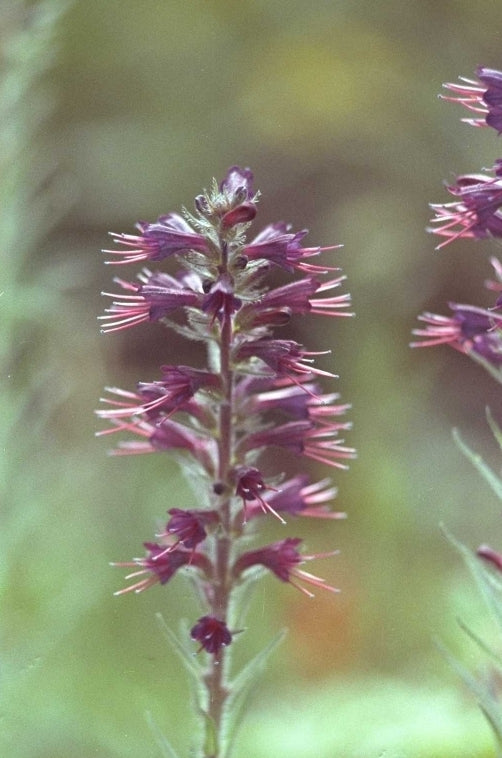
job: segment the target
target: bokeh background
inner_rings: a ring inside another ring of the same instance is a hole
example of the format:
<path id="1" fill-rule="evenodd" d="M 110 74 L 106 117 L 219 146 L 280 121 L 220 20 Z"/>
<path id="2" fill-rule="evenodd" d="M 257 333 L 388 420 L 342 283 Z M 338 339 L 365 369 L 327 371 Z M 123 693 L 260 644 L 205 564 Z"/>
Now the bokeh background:
<path id="1" fill-rule="evenodd" d="M 318 569 L 342 594 L 309 600 L 271 578 L 260 585 L 248 630 L 238 641 L 242 660 L 257 652 L 284 625 L 290 632 L 256 688 L 235 753 L 236 758 L 487 758 L 493 755 L 492 737 L 475 703 L 436 647 L 437 638 L 481 676 L 488 676 L 483 662 L 457 623 L 458 616 L 490 640 L 492 623 L 461 562 L 439 530 L 440 521 L 472 548 L 484 540 L 502 548 L 502 508 L 452 442 L 452 426 L 497 469 L 499 459 L 484 418 L 486 405 L 502 420 L 500 392 L 483 371 L 446 347 L 412 352 L 407 345 L 419 311 L 445 312 L 447 300 L 489 305 L 483 285 L 496 244 L 459 242 L 438 253 L 426 229 L 429 201 L 446 201 L 443 180 L 490 165 L 501 154 L 496 135 L 461 124 L 461 109 L 436 99 L 442 82 L 472 75 L 478 63 L 502 69 L 502 7 L 498 0 L 422 0 L 251 0 L 88 0 L 31 2 L 4 0 L 0 7 L 0 156 L 2 449 L 0 753 L 18 758 L 154 758 L 161 755 L 145 711 L 186 757 L 196 742 L 185 675 L 154 622 L 159 610 L 172 628 L 198 614 L 183 578 L 139 596 L 112 597 L 124 574 L 107 563 L 137 556 L 171 506 L 190 507 L 192 495 L 182 473 L 166 458 L 110 459 L 93 413 L 104 385 L 132 388 L 136 381 L 156 378 L 160 363 L 191 357 L 159 327 L 148 326 L 116 335 L 98 335 L 97 319 L 113 273 L 101 263 L 108 230 L 132 232 L 135 221 L 181 208 L 232 164 L 251 166 L 263 195 L 256 229 L 280 218 L 310 229 L 309 244 L 345 243 L 330 259 L 345 269 L 357 318 L 294 324 L 291 335 L 315 349 L 333 348 L 324 365 L 340 374 L 336 389 L 353 404 L 351 441 L 360 453 L 350 472 L 337 475 L 338 505 L 350 518 L 329 526 L 292 523 L 288 533 L 303 535 L 312 552 L 339 547 L 341 555 Z M 285 534 L 273 523 L 268 537 Z"/>

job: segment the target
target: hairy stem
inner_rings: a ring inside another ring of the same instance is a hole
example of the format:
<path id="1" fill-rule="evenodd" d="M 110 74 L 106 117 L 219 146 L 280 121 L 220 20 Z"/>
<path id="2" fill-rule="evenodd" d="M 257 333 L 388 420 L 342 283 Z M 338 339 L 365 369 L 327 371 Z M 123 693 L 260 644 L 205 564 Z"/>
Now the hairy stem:
<path id="1" fill-rule="evenodd" d="M 232 431 L 233 409 L 233 387 L 234 379 L 230 357 L 233 335 L 232 319 L 230 315 L 223 315 L 220 336 L 220 371 L 224 389 L 224 397 L 219 410 L 218 469 L 218 479 L 224 490 L 219 508 L 222 527 L 221 533 L 217 536 L 215 563 L 215 574 L 211 607 L 212 614 L 219 619 L 226 622 L 232 585 L 230 572 L 231 550 L 231 518 L 230 471 L 233 455 L 233 436 Z M 220 754 L 220 741 L 225 702 L 229 692 L 225 685 L 225 674 L 229 664 L 228 650 L 223 647 L 212 658 L 211 667 L 205 678 L 205 682 L 208 692 L 208 714 L 214 726 L 216 737 L 216 751 L 206 758 L 217 758 Z M 222 269 L 226 269 L 226 244 L 222 240 Z"/>

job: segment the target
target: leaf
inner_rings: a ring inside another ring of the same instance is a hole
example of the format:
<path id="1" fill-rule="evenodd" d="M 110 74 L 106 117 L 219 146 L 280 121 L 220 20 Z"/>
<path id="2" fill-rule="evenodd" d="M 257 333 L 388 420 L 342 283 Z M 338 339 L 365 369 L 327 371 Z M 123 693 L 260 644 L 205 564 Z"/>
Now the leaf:
<path id="1" fill-rule="evenodd" d="M 192 653 L 186 650 L 178 638 L 167 625 L 161 613 L 157 612 L 155 615 L 163 633 L 172 649 L 181 661 L 183 665 L 193 679 L 199 684 L 202 674 L 202 670 Z"/>
<path id="2" fill-rule="evenodd" d="M 491 726 L 495 736 L 498 750 L 497 758 L 502 758 L 502 714 L 498 700 L 492 695 L 489 688 L 474 677 L 443 644 L 436 640 L 436 644 L 451 666 L 457 673 L 477 699 L 479 705 L 486 718 Z"/>
<path id="3" fill-rule="evenodd" d="M 460 619 L 457 619 L 457 622 L 462 630 L 466 633 L 477 646 L 493 660 L 496 664 L 502 668 L 502 657 L 496 652 L 486 643 L 472 630 Z"/>
<path id="4" fill-rule="evenodd" d="M 165 735 L 163 734 L 150 711 L 146 711 L 145 714 L 146 719 L 149 726 L 161 751 L 164 758 L 180 758 L 178 753 L 175 750 Z"/>
<path id="5" fill-rule="evenodd" d="M 448 532 L 444 525 L 441 525 L 441 530 L 450 543 L 455 547 L 462 557 L 474 578 L 482 596 L 486 604 L 493 614 L 500 629 L 502 630 L 502 600 L 500 594 L 501 588 L 500 583 L 489 574 L 479 558 L 468 548 L 454 538 L 452 534 Z"/>
<path id="6" fill-rule="evenodd" d="M 227 726 L 225 722 L 225 735 L 226 749 L 222 758 L 229 758 L 232 749 L 234 744 L 237 732 L 243 718 L 245 706 L 252 686 L 263 671 L 269 658 L 286 636 L 288 629 L 282 629 L 270 642 L 267 646 L 248 662 L 238 675 L 232 681 L 230 687 L 231 691 L 226 704 L 226 714 L 232 714 L 232 723 Z"/>
<path id="7" fill-rule="evenodd" d="M 456 444 L 462 452 L 470 461 L 489 485 L 498 498 L 502 500 L 502 481 L 490 468 L 483 460 L 481 456 L 473 451 L 462 439 L 457 429 L 453 429 L 452 433 Z"/>

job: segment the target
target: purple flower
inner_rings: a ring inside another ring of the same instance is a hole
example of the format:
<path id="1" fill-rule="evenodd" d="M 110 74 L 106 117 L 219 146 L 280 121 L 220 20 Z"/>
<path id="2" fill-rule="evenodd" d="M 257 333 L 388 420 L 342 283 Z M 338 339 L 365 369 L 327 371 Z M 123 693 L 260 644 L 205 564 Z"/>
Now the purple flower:
<path id="1" fill-rule="evenodd" d="M 499 330 L 502 326 L 502 316 L 498 316 L 493 312 L 474 306 L 449 303 L 450 307 L 453 312 L 453 316 L 447 317 L 426 312 L 417 318 L 427 324 L 426 328 L 413 330 L 413 334 L 424 339 L 411 343 L 411 347 L 425 347 L 446 344 L 463 353 L 476 355 L 495 367 L 502 366 L 502 338 Z"/>
<path id="2" fill-rule="evenodd" d="M 270 367 L 277 376 L 287 376 L 294 381 L 294 374 L 299 374 L 303 376 L 309 376 L 315 374 L 335 378 L 335 374 L 310 366 L 311 356 L 327 354 L 331 351 L 313 352 L 305 351 L 301 345 L 291 340 L 280 340 L 264 338 L 258 340 L 244 341 L 235 352 L 235 358 L 238 362 L 252 358 L 258 358 Z"/>
<path id="3" fill-rule="evenodd" d="M 242 301 L 234 295 L 234 285 L 229 274 L 224 274 L 219 277 L 217 281 L 212 284 L 208 292 L 203 299 L 202 310 L 212 316 L 210 324 L 212 325 L 217 317 L 221 323 L 229 320 L 230 318 L 241 306 Z"/>
<path id="4" fill-rule="evenodd" d="M 285 482 L 269 494 L 265 494 L 263 498 L 266 505 L 273 508 L 275 512 L 298 516 L 333 519 L 342 519 L 346 517 L 345 513 L 331 510 L 325 505 L 337 495 L 337 488 L 332 486 L 329 478 L 309 485 L 308 475 L 300 474 Z M 252 502 L 247 505 L 247 517 L 251 519 L 263 513 L 264 509 L 261 502 L 256 504 Z"/>
<path id="5" fill-rule="evenodd" d="M 256 565 L 261 565 L 268 569 L 279 579 L 284 582 L 289 583 L 310 597 L 314 597 L 313 593 L 299 584 L 295 580 L 303 581 L 314 586 L 334 592 L 339 592 L 336 588 L 329 585 L 322 579 L 298 568 L 299 565 L 306 561 L 335 555 L 337 551 L 308 555 L 303 555 L 298 552 L 297 548 L 302 541 L 300 538 L 287 538 L 260 549 L 242 554 L 235 563 L 233 569 L 234 576 L 238 577 L 249 568 Z"/>
<path id="6" fill-rule="evenodd" d="M 115 562 L 110 565 L 117 567 L 128 567 L 139 568 L 139 570 L 127 575 L 125 579 L 130 579 L 145 575 L 143 579 L 113 594 L 120 595 L 133 591 L 139 593 L 157 583 L 164 584 L 168 582 L 181 567 L 190 564 L 191 567 L 197 568 L 204 573 L 210 572 L 212 568 L 208 559 L 204 555 L 179 549 L 172 551 L 166 550 L 164 546 L 146 541 L 144 545 L 149 553 L 147 557 L 134 559 L 130 562 Z"/>
<path id="7" fill-rule="evenodd" d="M 270 504 L 270 502 L 265 501 L 262 495 L 265 491 L 275 489 L 266 485 L 258 468 L 246 466 L 239 466 L 234 469 L 233 473 L 236 483 L 236 495 L 240 496 L 243 500 L 244 520 L 244 524 L 247 520 L 247 501 L 258 501 L 264 513 L 272 513 L 281 523 L 285 523 L 284 519 L 280 516 Z"/>
<path id="8" fill-rule="evenodd" d="M 188 307 L 201 308 L 203 300 L 203 293 L 186 286 L 175 278 L 164 273 L 152 273 L 145 270 L 140 277 L 141 284 L 127 282 L 118 278 L 113 279 L 125 290 L 136 294 L 130 295 L 123 295 L 104 292 L 102 294 L 109 297 L 116 298 L 110 307 L 104 311 L 107 315 L 98 317 L 107 322 L 101 331 L 107 333 L 121 330 L 149 321 L 159 321 L 179 308 Z"/>
<path id="9" fill-rule="evenodd" d="M 345 294 L 323 298 L 313 298 L 314 294 L 328 291 L 337 287 L 344 281 L 345 277 L 341 276 L 330 281 L 323 283 L 311 277 L 307 277 L 267 292 L 262 298 L 243 307 L 238 316 L 237 323 L 244 328 L 253 328 L 259 326 L 280 325 L 287 322 L 291 315 L 311 313 L 319 315 L 336 316 L 351 316 L 355 314 L 342 310 L 350 306 L 351 298 L 349 294 Z"/>
<path id="10" fill-rule="evenodd" d="M 204 541 L 207 535 L 206 528 L 211 526 L 214 527 L 219 523 L 218 513 L 213 510 L 185 510 L 177 508 L 172 508 L 167 512 L 171 517 L 167 523 L 165 532 L 157 536 L 164 538 L 174 536 L 178 539 L 175 543 L 167 548 L 170 552 L 180 545 L 188 550 L 194 550 L 198 544 Z"/>
<path id="11" fill-rule="evenodd" d="M 102 401 L 114 407 L 109 409 L 96 411 L 97 416 L 108 420 L 134 416 L 144 414 L 151 420 L 161 416 L 170 415 L 180 409 L 198 416 L 199 406 L 189 402 L 195 394 L 201 390 L 217 391 L 221 389 L 221 380 L 218 375 L 186 366 L 165 365 L 161 367 L 162 375 L 162 380 L 150 382 L 138 382 L 136 393 L 116 388 L 106 388 L 116 399 L 102 398 Z"/>
<path id="12" fill-rule="evenodd" d="M 119 447 L 110 452 L 115 456 L 151 453 L 159 451 L 184 451 L 190 454 L 210 476 L 214 476 L 216 448 L 214 440 L 198 434 L 186 425 L 174 421 L 167 417 L 153 423 L 139 416 L 126 421 L 118 419 L 110 419 L 113 428 L 97 433 L 97 436 L 103 436 L 111 433 L 124 432 L 132 433 L 143 439 L 120 442 Z"/>
<path id="13" fill-rule="evenodd" d="M 447 96 L 441 96 L 446 100 L 460 103 L 473 113 L 481 114 L 481 117 L 462 119 L 467 123 L 479 127 L 489 126 L 495 129 L 498 133 L 502 133 L 502 72 L 481 66 L 476 71 L 478 79 L 474 81 L 460 76 L 460 83 L 449 83 L 442 85 L 447 89 L 455 93 L 455 97 Z"/>
<path id="14" fill-rule="evenodd" d="M 280 411 L 296 419 L 310 419 L 318 423 L 322 423 L 328 418 L 342 415 L 351 408 L 350 404 L 342 404 L 334 403 L 339 397 L 338 393 L 319 394 L 319 387 L 315 383 L 307 382 L 293 382 L 290 378 L 271 381 L 271 387 L 255 393 L 243 399 L 244 412 L 260 414 L 269 411 Z M 347 429 L 351 428 L 348 423 L 339 427 Z"/>
<path id="15" fill-rule="evenodd" d="M 245 451 L 260 450 L 274 445 L 290 451 L 297 455 L 302 454 L 315 460 L 340 469 L 346 469 L 347 465 L 342 461 L 355 458 L 355 449 L 344 446 L 343 440 L 338 439 L 339 424 L 326 424 L 319 428 L 309 421 L 294 421 L 250 434 L 241 441 L 240 448 Z"/>
<path id="16" fill-rule="evenodd" d="M 110 233 L 115 244 L 121 244 L 127 249 L 121 250 L 103 250 L 104 253 L 120 256 L 121 260 L 105 261 L 110 264 L 134 263 L 144 261 L 159 261 L 176 254 L 183 254 L 193 250 L 205 253 L 209 252 L 207 239 L 202 235 L 197 233 L 181 216 L 175 213 L 171 213 L 159 217 L 156 223 L 139 222 L 136 227 L 142 234 L 137 235 Z"/>
<path id="17" fill-rule="evenodd" d="M 308 230 L 305 229 L 295 233 L 290 231 L 291 226 L 279 221 L 266 227 L 249 244 L 245 245 L 243 253 L 250 260 L 266 260 L 290 272 L 296 269 L 303 272 L 317 274 L 324 274 L 331 270 L 338 270 L 329 267 L 310 264 L 304 262 L 306 258 L 316 256 L 325 251 L 339 248 L 340 246 L 301 248 L 301 240 L 308 234 Z"/>
<path id="18" fill-rule="evenodd" d="M 192 639 L 202 644 L 198 651 L 204 649 L 209 653 L 216 655 L 222 647 L 230 644 L 232 640 L 232 635 L 226 626 L 225 622 L 213 616 L 205 616 L 198 619 L 197 623 L 192 628 L 190 634 Z"/>
<path id="19" fill-rule="evenodd" d="M 497 160 L 492 170 L 496 176 L 480 175 L 464 175 L 457 177 L 456 184 L 447 186 L 448 191 L 459 200 L 445 204 L 431 204 L 431 208 L 435 211 L 436 216 L 431 221 L 435 226 L 428 229 L 434 233 L 447 239 L 438 246 L 438 250 L 453 240 L 460 238 L 473 238 L 502 237 L 502 160 Z"/>
<path id="20" fill-rule="evenodd" d="M 254 196 L 253 189 L 253 172 L 248 168 L 241 168 L 237 166 L 232 166 L 227 172 L 225 177 L 220 184 L 220 192 L 224 194 L 228 199 L 230 204 L 236 202 L 240 204 L 246 201 L 252 200 Z"/>

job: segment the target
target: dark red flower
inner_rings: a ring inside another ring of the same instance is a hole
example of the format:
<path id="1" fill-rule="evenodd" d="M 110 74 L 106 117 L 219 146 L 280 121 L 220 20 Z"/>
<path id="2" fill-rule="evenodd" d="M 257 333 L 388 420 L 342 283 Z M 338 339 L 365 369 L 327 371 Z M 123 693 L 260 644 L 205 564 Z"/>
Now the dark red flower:
<path id="1" fill-rule="evenodd" d="M 258 468 L 246 466 L 239 466 L 234 469 L 233 474 L 236 481 L 236 494 L 242 498 L 244 511 L 244 523 L 247 519 L 247 514 L 246 509 L 248 501 L 258 500 L 263 512 L 271 512 L 281 523 L 285 523 L 284 519 L 276 512 L 269 502 L 265 501 L 262 496 L 265 491 L 275 489 L 266 485 Z"/>
<path id="2" fill-rule="evenodd" d="M 157 536 L 164 538 L 172 536 L 177 538 L 176 542 L 166 549 L 170 551 L 180 545 L 189 550 L 194 550 L 198 544 L 202 542 L 207 537 L 206 527 L 215 525 L 220 521 L 217 512 L 213 510 L 196 510 L 198 509 L 186 510 L 173 508 L 167 511 L 171 517 L 167 523 L 165 532 Z"/>
<path id="3" fill-rule="evenodd" d="M 182 566 L 189 565 L 199 569 L 206 574 L 211 571 L 211 565 L 207 557 L 201 554 L 179 549 L 172 551 L 166 551 L 165 546 L 155 543 L 145 542 L 144 545 L 148 551 L 148 556 L 144 558 L 136 558 L 129 562 L 115 562 L 110 565 L 118 567 L 128 567 L 139 568 L 139 570 L 127 575 L 125 579 L 129 579 L 145 575 L 145 578 L 113 594 L 118 595 L 133 591 L 137 593 L 141 592 L 157 583 L 166 584 Z"/>
<path id="4" fill-rule="evenodd" d="M 310 421 L 294 421 L 250 434 L 242 440 L 241 445 L 244 450 L 257 450 L 271 446 L 277 446 L 289 450 L 297 455 L 301 454 L 318 461 L 337 468 L 346 469 L 348 465 L 341 461 L 356 458 L 355 449 L 344 446 L 343 440 L 338 439 L 338 432 L 340 428 L 345 428 L 346 424 L 323 424 L 320 428 Z"/>
<path id="5" fill-rule="evenodd" d="M 209 654 L 217 654 L 223 646 L 229 645 L 232 641 L 232 634 L 228 629 L 224 621 L 220 620 L 213 616 L 202 616 L 192 628 L 190 634 L 192 639 L 201 643 L 199 650 L 205 649 Z"/>
<path id="6" fill-rule="evenodd" d="M 327 584 L 324 580 L 298 568 L 299 565 L 306 561 L 335 555 L 338 551 L 308 555 L 301 555 L 296 548 L 303 542 L 300 538 L 287 538 L 260 549 L 242 554 L 234 564 L 233 573 L 237 578 L 251 566 L 261 565 L 268 569 L 280 580 L 291 584 L 308 596 L 313 597 L 313 593 L 294 581 L 296 579 L 332 592 L 338 592 L 337 589 Z"/>
<path id="7" fill-rule="evenodd" d="M 342 519 L 346 517 L 345 513 L 331 510 L 326 504 L 336 497 L 337 488 L 332 486 L 329 478 L 309 485 L 308 475 L 300 474 L 283 483 L 270 493 L 264 495 L 265 504 L 279 513 L 284 513 L 289 515 L 332 519 Z M 248 519 L 253 518 L 263 513 L 263 505 L 251 503 L 247 505 Z"/>

